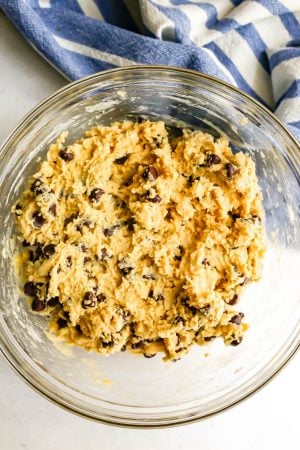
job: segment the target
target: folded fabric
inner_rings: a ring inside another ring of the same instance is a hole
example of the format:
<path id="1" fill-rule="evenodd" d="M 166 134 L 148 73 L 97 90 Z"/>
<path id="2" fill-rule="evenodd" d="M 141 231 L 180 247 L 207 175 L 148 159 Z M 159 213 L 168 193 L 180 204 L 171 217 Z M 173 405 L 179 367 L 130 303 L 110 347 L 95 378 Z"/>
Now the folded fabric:
<path id="1" fill-rule="evenodd" d="M 300 0 L 216 0 L 212 1 L 186 0 L 0 0 L 0 6 L 31 44 L 59 70 L 72 80 L 109 68 L 139 64 L 160 64 L 184 67 L 216 76 L 243 90 L 266 105 L 287 125 L 300 140 Z"/>

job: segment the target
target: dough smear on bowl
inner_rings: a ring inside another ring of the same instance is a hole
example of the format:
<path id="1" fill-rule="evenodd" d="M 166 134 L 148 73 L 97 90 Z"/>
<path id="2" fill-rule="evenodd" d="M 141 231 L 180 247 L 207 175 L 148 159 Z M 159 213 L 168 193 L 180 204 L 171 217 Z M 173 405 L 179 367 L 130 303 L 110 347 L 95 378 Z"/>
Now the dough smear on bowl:
<path id="1" fill-rule="evenodd" d="M 66 147 L 66 132 L 50 147 L 46 158 L 28 183 L 27 188 L 13 209 L 22 246 L 17 258 L 24 281 L 24 293 L 30 298 L 32 310 L 49 315 L 50 330 L 70 343 L 105 354 L 129 350 L 151 357 L 158 352 L 164 352 L 166 359 L 176 360 L 186 353 L 194 343 L 203 344 L 217 337 L 234 346 L 240 344 L 247 326 L 243 321 L 243 313 L 236 310 L 236 303 L 247 282 L 259 279 L 265 246 L 261 190 L 258 185 L 253 159 L 241 152 L 233 155 L 226 138 L 214 139 L 209 133 L 185 130 L 179 138 L 171 139 L 162 121 L 134 123 L 128 121 L 94 128 L 86 132 L 84 137 Z"/>

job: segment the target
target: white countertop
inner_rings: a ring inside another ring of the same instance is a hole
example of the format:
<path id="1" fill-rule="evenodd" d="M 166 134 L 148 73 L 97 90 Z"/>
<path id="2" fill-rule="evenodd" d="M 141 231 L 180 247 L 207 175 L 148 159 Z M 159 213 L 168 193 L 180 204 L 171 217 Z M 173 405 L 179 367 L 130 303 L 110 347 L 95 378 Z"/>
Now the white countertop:
<path id="1" fill-rule="evenodd" d="M 230 450 L 240 449 L 247 450 L 298 450 L 300 446 L 299 417 L 298 407 L 299 399 L 299 389 L 300 359 L 298 354 L 274 380 L 259 392 L 243 403 L 225 413 L 199 423 L 170 429 L 152 430 L 136 430 L 117 428 L 90 422 L 65 411 L 50 403 L 28 387 L 0 357 L 0 450 L 26 449 L 31 450 L 52 450 L 56 449 L 89 450 L 99 449 L 110 450 L 177 450 L 181 449 Z M 0 11 L 0 143 L 27 111 L 42 99 L 65 84 L 66 80 L 54 71 L 23 39 Z"/>

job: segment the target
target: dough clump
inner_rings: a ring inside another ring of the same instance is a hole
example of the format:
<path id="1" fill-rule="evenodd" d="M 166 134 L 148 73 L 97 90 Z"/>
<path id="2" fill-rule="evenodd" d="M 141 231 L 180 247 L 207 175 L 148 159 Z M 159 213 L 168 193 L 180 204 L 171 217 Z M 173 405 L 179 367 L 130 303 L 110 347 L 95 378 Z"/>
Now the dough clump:
<path id="1" fill-rule="evenodd" d="M 46 158 L 28 183 L 27 188 L 13 209 L 23 247 L 17 257 L 24 279 L 24 292 L 30 298 L 32 310 L 48 315 L 50 330 L 67 342 L 104 354 L 128 350 L 150 357 L 162 351 L 166 360 L 179 360 L 195 342 L 201 345 L 217 337 L 234 346 L 240 344 L 247 326 L 243 320 L 243 314 L 234 308 L 246 283 L 259 279 L 265 246 L 261 190 L 258 185 L 253 159 L 241 152 L 233 154 L 226 138 L 214 139 L 212 135 L 199 131 L 184 130 L 179 138 L 171 138 L 163 121 L 135 123 L 127 121 L 109 126 L 98 126 L 86 132 L 84 137 L 66 146 L 67 132 L 60 136 L 50 147 Z"/>

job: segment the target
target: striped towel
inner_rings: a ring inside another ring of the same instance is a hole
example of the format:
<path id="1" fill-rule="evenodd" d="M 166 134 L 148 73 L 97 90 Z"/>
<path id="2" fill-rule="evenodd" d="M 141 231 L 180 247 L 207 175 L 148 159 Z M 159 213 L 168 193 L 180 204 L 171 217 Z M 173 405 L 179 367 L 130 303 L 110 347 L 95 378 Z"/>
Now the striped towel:
<path id="1" fill-rule="evenodd" d="M 243 90 L 266 105 L 289 126 L 293 133 L 300 139 L 300 0 L 213 0 L 209 1 L 191 0 L 0 0 L 0 6 L 33 46 L 70 79 L 76 79 L 109 68 L 139 64 L 160 64 L 184 67 L 216 76 Z"/>

